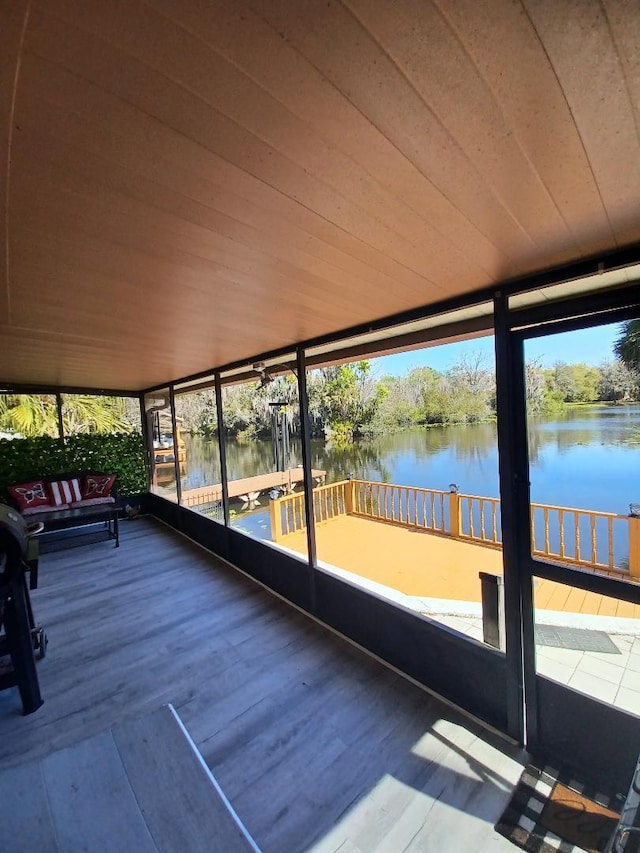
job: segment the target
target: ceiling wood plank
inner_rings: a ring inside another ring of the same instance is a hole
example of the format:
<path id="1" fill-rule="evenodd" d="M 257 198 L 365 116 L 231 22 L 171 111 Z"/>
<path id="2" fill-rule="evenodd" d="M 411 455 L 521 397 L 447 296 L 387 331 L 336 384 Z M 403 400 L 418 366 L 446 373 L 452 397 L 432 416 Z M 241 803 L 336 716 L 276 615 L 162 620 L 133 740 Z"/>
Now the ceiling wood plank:
<path id="1" fill-rule="evenodd" d="M 504 206 L 489 183 L 485 180 L 390 57 L 345 7 L 338 4 L 327 4 L 321 0 L 311 0 L 307 3 L 286 8 L 276 0 L 250 0 L 250 6 L 299 51 L 309 59 L 378 129 L 396 147 L 444 194 L 465 217 L 476 224 L 498 247 L 506 241 L 517 250 L 520 257 L 533 257 L 537 248 L 531 238 Z"/>
<path id="2" fill-rule="evenodd" d="M 619 53 L 613 40 L 606 16 L 599 0 L 570 0 L 558 4 L 550 0 L 524 0 L 528 12 L 560 81 L 590 163 L 617 245 L 622 246 L 640 239 L 638 223 L 638 199 L 634 192 L 640 185 L 640 142 L 631 99 Z M 637 33 L 640 12 L 636 3 L 634 12 L 625 16 Z"/>
<path id="3" fill-rule="evenodd" d="M 8 238 L 8 225 L 10 181 L 11 148 L 14 131 L 14 117 L 15 97 L 18 80 L 24 30 L 28 21 L 29 0 L 0 0 L 0 322 L 8 320 L 10 316 L 10 250 Z"/>
<path id="4" fill-rule="evenodd" d="M 556 69 L 552 64 L 530 18 L 521 4 L 502 0 L 433 0 L 469 56 L 519 146 L 557 206 L 580 254 L 587 255 L 604 250 L 613 244 L 613 236 L 591 167 Z M 567 42 L 566 49 L 572 54 L 574 44 Z"/>
<path id="5" fill-rule="evenodd" d="M 634 0 L 386 0 L 86 0 L 0 1 L 0 381 L 137 390 L 294 345 L 502 282 L 640 242 L 640 13 Z"/>
<path id="6" fill-rule="evenodd" d="M 333 165 L 331 173 L 320 173 L 317 166 L 307 161 L 301 164 L 292 159 L 291 152 L 275 148 L 276 140 L 262 140 L 252 130 L 156 70 L 96 37 L 50 17 L 41 12 L 31 26 L 26 48 L 66 67 L 71 66 L 88 79 L 212 150 L 291 197 L 306 196 L 315 211 L 382 251 L 407 268 L 423 275 L 429 270 L 432 278 L 437 273 L 440 279 L 455 280 L 461 275 L 470 287 L 482 280 L 480 270 L 472 271 L 463 257 L 442 251 L 442 241 L 426 231 L 419 243 L 408 220 L 403 231 L 384 204 L 390 200 L 380 196 L 373 181 L 355 181 L 342 164 Z M 274 122 L 277 126 L 283 117 L 274 115 Z M 255 109 L 255 97 L 250 104 Z"/>

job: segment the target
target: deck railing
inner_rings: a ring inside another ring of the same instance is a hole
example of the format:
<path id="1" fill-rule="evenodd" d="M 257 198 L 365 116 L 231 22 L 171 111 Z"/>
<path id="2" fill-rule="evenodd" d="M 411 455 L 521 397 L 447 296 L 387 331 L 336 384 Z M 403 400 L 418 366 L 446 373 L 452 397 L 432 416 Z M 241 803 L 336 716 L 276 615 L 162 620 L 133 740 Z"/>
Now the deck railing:
<path id="1" fill-rule="evenodd" d="M 450 493 L 444 491 L 359 480 L 351 480 L 350 484 L 351 498 L 350 502 L 351 510 L 350 514 L 368 517 L 406 527 L 420 528 L 434 532 L 448 533 L 448 518 L 450 514 Z"/>
<path id="2" fill-rule="evenodd" d="M 270 513 L 272 538 L 276 543 L 284 536 L 306 529 L 305 505 L 304 492 L 286 495 L 270 502 Z M 325 522 L 340 515 L 348 515 L 345 492 L 345 487 L 349 481 L 343 481 L 316 487 L 313 493 L 314 516 L 316 524 Z"/>
<path id="3" fill-rule="evenodd" d="M 628 569 L 632 573 L 637 572 L 640 576 L 640 566 L 632 556 L 634 536 L 636 536 L 640 519 L 609 513 L 546 505 L 531 504 L 531 526 L 532 550 L 534 555 L 580 566 L 611 570 L 621 569 L 623 560 L 616 551 L 616 542 L 629 541 Z"/>
<path id="4" fill-rule="evenodd" d="M 451 535 L 459 538 L 481 543 L 490 546 L 501 547 L 501 530 L 500 499 L 462 494 L 451 495 L 451 504 L 458 505 L 458 509 L 452 513 L 451 528 Z"/>
<path id="5" fill-rule="evenodd" d="M 452 492 L 353 479 L 314 488 L 314 515 L 317 524 L 342 515 L 354 515 L 408 528 L 418 529 L 494 548 L 502 548 L 500 499 Z M 627 572 L 634 577 L 640 577 L 640 518 L 595 511 L 538 504 L 531 504 L 532 555 L 572 565 L 616 572 Z M 275 541 L 305 528 L 304 497 L 302 493 L 289 495 L 271 502 L 272 537 Z"/>

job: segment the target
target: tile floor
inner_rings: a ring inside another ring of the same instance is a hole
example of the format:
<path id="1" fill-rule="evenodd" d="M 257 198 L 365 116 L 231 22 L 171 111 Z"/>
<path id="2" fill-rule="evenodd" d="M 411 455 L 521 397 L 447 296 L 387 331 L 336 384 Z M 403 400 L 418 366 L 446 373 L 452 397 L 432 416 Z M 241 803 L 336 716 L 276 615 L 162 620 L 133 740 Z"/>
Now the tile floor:
<path id="1" fill-rule="evenodd" d="M 640 637 L 609 633 L 609 637 L 620 653 L 589 652 L 548 646 L 537 646 L 537 663 L 540 674 L 561 682 L 572 688 L 614 705 L 626 711 L 640 715 Z M 482 640 L 482 623 L 480 618 L 469 616 L 439 615 L 435 617 L 438 621 L 475 639 Z"/>

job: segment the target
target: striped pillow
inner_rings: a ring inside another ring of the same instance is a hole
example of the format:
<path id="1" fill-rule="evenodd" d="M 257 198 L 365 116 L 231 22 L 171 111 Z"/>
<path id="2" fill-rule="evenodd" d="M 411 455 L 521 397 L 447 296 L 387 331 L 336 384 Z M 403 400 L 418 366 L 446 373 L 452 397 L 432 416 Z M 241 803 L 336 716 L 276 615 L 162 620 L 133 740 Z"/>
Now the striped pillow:
<path id="1" fill-rule="evenodd" d="M 67 480 L 53 481 L 48 484 L 49 490 L 51 497 L 51 502 L 54 506 L 59 507 L 64 504 L 70 504 L 71 502 L 81 500 L 81 495 L 79 481 L 77 478 Z"/>

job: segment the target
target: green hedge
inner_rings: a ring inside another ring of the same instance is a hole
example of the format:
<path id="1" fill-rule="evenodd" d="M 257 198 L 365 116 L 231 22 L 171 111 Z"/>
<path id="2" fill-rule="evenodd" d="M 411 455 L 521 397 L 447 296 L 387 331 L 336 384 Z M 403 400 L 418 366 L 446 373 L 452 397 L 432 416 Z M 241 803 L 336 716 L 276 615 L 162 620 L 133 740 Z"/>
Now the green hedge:
<path id="1" fill-rule="evenodd" d="M 63 444 L 58 438 L 43 437 L 7 440 L 0 440 L 0 500 L 6 500 L 7 486 L 39 477 L 90 470 L 96 472 L 117 474 L 116 488 L 119 496 L 133 495 L 147 491 L 144 441 L 139 433 L 121 434 L 86 434 L 68 437 Z"/>

